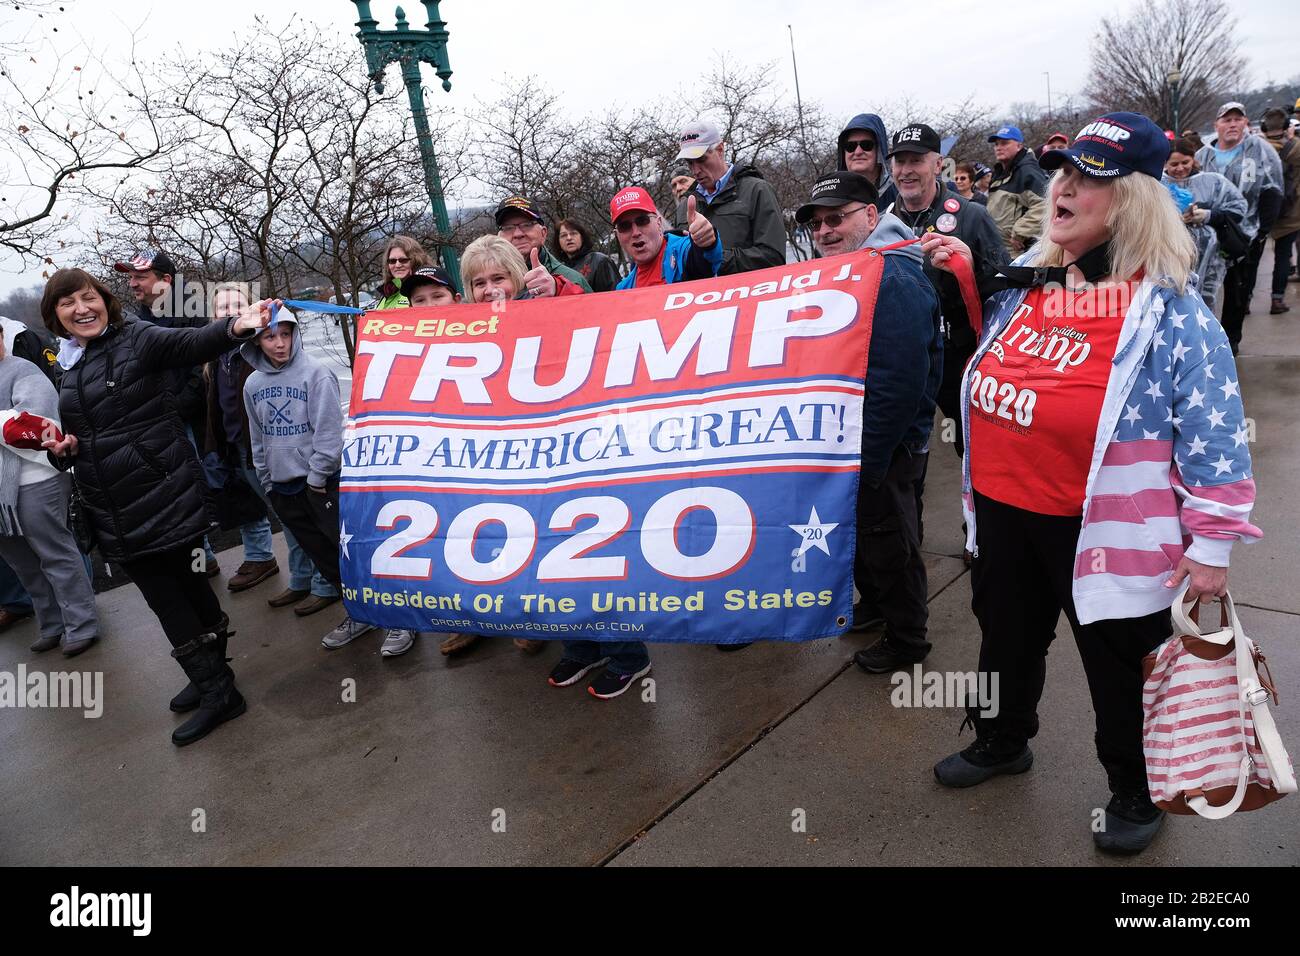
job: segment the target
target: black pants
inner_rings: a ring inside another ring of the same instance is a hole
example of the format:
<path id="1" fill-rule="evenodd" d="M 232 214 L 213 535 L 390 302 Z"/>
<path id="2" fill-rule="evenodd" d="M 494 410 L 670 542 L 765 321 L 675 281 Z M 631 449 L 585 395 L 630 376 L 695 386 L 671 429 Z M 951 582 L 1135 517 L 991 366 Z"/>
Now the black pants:
<path id="1" fill-rule="evenodd" d="M 885 621 L 890 642 L 901 651 L 920 661 L 932 647 L 927 640 L 927 575 L 920 549 L 915 484 L 924 472 L 929 453 L 911 453 L 901 445 L 895 452 L 888 471 L 879 488 L 873 489 L 863 480 L 859 486 L 857 521 L 857 551 L 855 557 L 855 582 L 864 598 L 875 601 Z"/>
<path id="2" fill-rule="evenodd" d="M 1257 238 L 1253 241 L 1247 254 L 1243 259 L 1228 268 L 1223 282 L 1224 296 L 1222 315 L 1222 324 L 1235 355 L 1242 337 L 1244 319 L 1248 310 L 1256 281 L 1258 269 L 1266 240 Z"/>
<path id="3" fill-rule="evenodd" d="M 973 608 L 982 630 L 979 671 L 998 675 L 998 712 L 992 723 L 999 735 L 1015 745 L 1030 740 L 1039 730 L 1037 706 L 1044 687 L 1047 654 L 1062 610 L 1066 613 L 1084 666 L 1096 719 L 1095 746 L 1114 794 L 1145 794 L 1147 783 L 1142 743 L 1142 659 L 1172 633 L 1168 610 L 1136 618 L 1104 620 L 1080 626 L 1073 603 L 1072 582 L 1081 518 L 1041 515 L 997 502 L 975 493 L 978 555 L 972 566 Z"/>
<path id="4" fill-rule="evenodd" d="M 1285 294 L 1288 281 L 1292 266 L 1292 253 L 1300 232 L 1292 232 L 1274 239 L 1274 265 L 1272 277 L 1271 294 L 1275 297 L 1279 297 Z"/>
<path id="5" fill-rule="evenodd" d="M 201 537 L 185 546 L 121 563 L 141 592 L 150 608 L 159 620 L 172 647 L 180 646 L 213 629 L 220 621 L 223 612 L 218 600 L 211 588 L 205 572 L 203 541 Z"/>
<path id="6" fill-rule="evenodd" d="M 336 476 L 328 480 L 325 495 L 306 488 L 295 494 L 288 495 L 272 490 L 270 494 L 273 508 L 280 521 L 289 529 L 325 579 L 337 590 L 341 590 L 339 559 L 339 547 L 340 529 L 338 511 L 340 479 Z"/>

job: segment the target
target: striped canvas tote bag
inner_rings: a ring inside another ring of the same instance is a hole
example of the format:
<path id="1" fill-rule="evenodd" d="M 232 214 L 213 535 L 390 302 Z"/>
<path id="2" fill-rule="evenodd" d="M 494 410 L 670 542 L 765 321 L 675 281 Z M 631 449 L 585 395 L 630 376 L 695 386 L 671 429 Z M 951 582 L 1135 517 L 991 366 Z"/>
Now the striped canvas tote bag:
<path id="1" fill-rule="evenodd" d="M 1223 819 L 1238 810 L 1254 810 L 1297 789 L 1295 773 L 1267 706 L 1278 698 L 1262 653 L 1245 633 L 1229 595 L 1221 599 L 1219 629 L 1202 634 L 1199 623 L 1200 603 L 1193 603 L 1190 615 L 1183 602 L 1187 587 L 1186 581 L 1172 606 L 1173 636 L 1144 659 L 1144 751 L 1151 800 L 1170 813 L 1197 814 L 1210 819 Z M 1262 678 L 1257 668 L 1262 665 L 1269 679 Z"/>

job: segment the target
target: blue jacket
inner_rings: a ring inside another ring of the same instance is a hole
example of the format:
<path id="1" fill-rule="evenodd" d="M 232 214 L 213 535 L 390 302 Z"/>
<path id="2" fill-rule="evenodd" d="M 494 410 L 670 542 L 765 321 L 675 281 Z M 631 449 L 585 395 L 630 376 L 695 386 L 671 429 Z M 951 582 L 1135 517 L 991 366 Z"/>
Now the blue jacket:
<path id="1" fill-rule="evenodd" d="M 922 269 L 923 258 L 917 245 L 884 253 L 884 269 L 874 316 L 868 358 L 862 444 L 861 479 L 876 488 L 884 478 L 896 448 L 901 444 L 914 454 L 928 449 L 943 366 L 943 339 L 938 295 Z M 892 214 L 885 214 L 862 248 L 878 247 L 913 238 L 910 230 Z"/>
<path id="2" fill-rule="evenodd" d="M 711 248 L 704 249 L 694 246 L 688 236 L 671 233 L 664 233 L 665 246 L 662 271 L 665 283 L 671 284 L 716 276 L 723 260 L 723 246 L 720 236 Z M 616 286 L 617 290 L 631 289 L 636 287 L 637 270 L 635 266 Z"/>

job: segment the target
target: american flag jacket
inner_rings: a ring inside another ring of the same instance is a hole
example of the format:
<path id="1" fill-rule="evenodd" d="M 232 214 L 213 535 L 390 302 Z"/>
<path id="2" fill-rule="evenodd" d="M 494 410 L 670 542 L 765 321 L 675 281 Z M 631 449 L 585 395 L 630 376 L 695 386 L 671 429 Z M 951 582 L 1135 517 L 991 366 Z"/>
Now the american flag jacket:
<path id="1" fill-rule="evenodd" d="M 1176 592 L 1163 586 L 1183 556 L 1205 565 L 1227 567 L 1233 544 L 1258 540 L 1263 533 L 1248 521 L 1255 496 L 1249 449 L 1251 430 L 1245 419 L 1237 372 L 1226 334 L 1198 294 L 1194 277 L 1183 295 L 1145 278 L 1136 288 L 1122 323 L 1098 423 L 1082 506 L 1082 527 L 1077 546 L 1072 593 L 1079 622 L 1142 616 L 1169 607 Z M 970 475 L 970 456 L 981 452 L 970 439 L 970 374 L 1011 320 L 1028 292 L 1024 288 L 1001 291 L 986 302 L 980 343 L 962 375 L 963 434 L 967 436 L 963 468 L 963 509 L 968 528 L 967 549 L 977 554 L 977 534 Z"/>

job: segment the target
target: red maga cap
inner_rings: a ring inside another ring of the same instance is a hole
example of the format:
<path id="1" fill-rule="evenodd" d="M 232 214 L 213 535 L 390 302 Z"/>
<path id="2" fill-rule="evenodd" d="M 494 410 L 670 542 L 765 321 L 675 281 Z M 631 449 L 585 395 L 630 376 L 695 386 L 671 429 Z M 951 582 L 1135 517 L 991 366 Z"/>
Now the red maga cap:
<path id="1" fill-rule="evenodd" d="M 627 187 L 615 195 L 610 202 L 610 211 L 611 221 L 617 221 L 622 214 L 634 210 L 644 211 L 653 215 L 659 213 L 653 200 L 645 190 L 639 187 Z"/>

